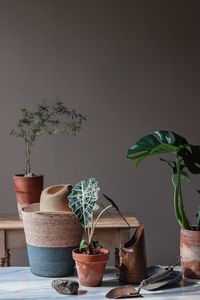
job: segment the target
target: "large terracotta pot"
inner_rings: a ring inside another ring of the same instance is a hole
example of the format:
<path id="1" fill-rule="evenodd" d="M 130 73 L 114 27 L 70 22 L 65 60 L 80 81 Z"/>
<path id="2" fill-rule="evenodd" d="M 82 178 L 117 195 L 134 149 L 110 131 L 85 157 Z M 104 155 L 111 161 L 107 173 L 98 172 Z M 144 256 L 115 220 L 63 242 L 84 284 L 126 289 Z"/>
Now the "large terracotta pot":
<path id="1" fill-rule="evenodd" d="M 32 273 L 39 276 L 50 277 L 59 277 L 71 275 L 74 270 L 74 262 L 72 258 L 72 250 L 78 247 L 82 238 L 83 228 L 73 213 L 68 211 L 50 213 L 46 212 L 39 212 L 39 204 L 32 204 L 27 206 L 22 209 L 22 213 L 25 235 L 30 266 Z"/>
<path id="2" fill-rule="evenodd" d="M 107 261 L 109 258 L 109 250 L 102 248 L 101 250 L 102 254 L 93 255 L 81 254 L 79 253 L 79 249 L 77 249 L 73 250 L 73 258 L 76 262 L 76 267 L 80 284 L 83 286 L 91 287 L 100 286 L 102 282 L 102 279 L 104 274 L 105 268 Z"/>
<path id="3" fill-rule="evenodd" d="M 194 230 L 191 230 L 181 229 L 180 240 L 180 252 L 181 258 L 182 270 L 183 276 L 194 279 L 200 279 L 200 231 L 196 231 L 194 226 Z"/>
<path id="4" fill-rule="evenodd" d="M 24 174 L 18 174 L 20 175 L 15 175 L 13 178 L 14 189 L 16 193 L 16 197 L 17 201 L 19 216 L 21 220 L 21 209 L 26 206 L 33 203 L 38 203 L 40 200 L 40 196 L 43 189 L 43 181 L 44 176 L 42 175 L 28 177 L 24 177 Z"/>

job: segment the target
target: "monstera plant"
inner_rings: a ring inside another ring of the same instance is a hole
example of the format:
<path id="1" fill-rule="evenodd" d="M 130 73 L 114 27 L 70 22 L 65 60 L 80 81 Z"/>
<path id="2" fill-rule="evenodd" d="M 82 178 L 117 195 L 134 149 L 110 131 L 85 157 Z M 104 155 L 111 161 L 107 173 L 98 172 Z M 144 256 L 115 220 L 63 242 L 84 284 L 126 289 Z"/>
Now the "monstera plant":
<path id="1" fill-rule="evenodd" d="M 160 157 L 160 160 L 168 164 L 172 171 L 172 180 L 174 188 L 174 206 L 176 218 L 180 226 L 186 229 L 191 229 L 191 224 L 189 220 L 183 203 L 182 188 L 182 180 L 190 181 L 190 173 L 195 174 L 200 174 L 200 146 L 191 144 L 183 137 L 174 132 L 161 130 L 153 133 L 142 138 L 134 145 L 129 149 L 128 148 L 127 158 L 135 161 L 137 167 L 142 161 L 147 158 L 154 155 L 159 155 L 167 153 L 173 153 L 176 159 L 172 160 L 167 160 Z M 199 219 L 199 212 L 198 217 Z"/>
<path id="2" fill-rule="evenodd" d="M 112 204 L 106 207 L 100 211 L 96 218 L 94 218 L 94 212 L 96 207 L 97 207 L 96 203 L 100 189 L 97 182 L 95 178 L 91 178 L 86 181 L 83 180 L 75 185 L 72 189 L 71 193 L 68 197 L 68 205 L 76 216 L 82 225 L 85 231 L 86 239 L 82 240 L 78 249 L 73 250 L 73 257 L 76 262 L 77 271 L 80 283 L 84 286 L 97 286 L 101 284 L 106 263 L 109 257 L 109 251 L 101 246 L 98 242 L 93 240 L 93 237 L 97 223 L 99 219 L 106 210 L 112 207 Z"/>
<path id="3" fill-rule="evenodd" d="M 185 209 L 183 201 L 182 188 L 182 181 L 185 180 L 189 181 L 192 174 L 200 174 L 200 145 L 194 145 L 190 143 L 183 137 L 174 132 L 161 130 L 160 131 L 156 131 L 151 134 L 145 136 L 129 149 L 128 148 L 127 158 L 135 161 L 137 167 L 145 159 L 154 155 L 158 155 L 170 153 L 174 154 L 174 160 L 167 160 L 160 157 L 160 160 L 168 164 L 172 171 L 172 180 L 174 188 L 174 206 L 176 219 L 181 227 L 181 247 L 182 267 L 184 276 L 200 279 L 200 208 L 197 213 L 197 226 L 192 226 Z"/>

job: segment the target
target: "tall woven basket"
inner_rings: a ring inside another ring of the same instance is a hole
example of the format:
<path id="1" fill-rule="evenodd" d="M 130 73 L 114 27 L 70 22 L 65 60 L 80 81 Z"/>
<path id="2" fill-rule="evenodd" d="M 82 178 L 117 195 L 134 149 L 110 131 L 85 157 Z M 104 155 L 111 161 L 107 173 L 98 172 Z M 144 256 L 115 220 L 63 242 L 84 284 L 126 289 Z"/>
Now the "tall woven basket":
<path id="1" fill-rule="evenodd" d="M 60 277 L 72 274 L 74 270 L 74 262 L 72 258 L 72 250 L 78 247 L 82 237 L 83 231 L 82 227 L 73 213 L 69 211 L 55 213 L 41 212 L 39 210 L 39 203 L 35 204 L 32 204 L 22 209 L 22 215 L 24 226 L 28 254 L 30 266 L 32 273 L 39 276 L 50 277 Z"/>

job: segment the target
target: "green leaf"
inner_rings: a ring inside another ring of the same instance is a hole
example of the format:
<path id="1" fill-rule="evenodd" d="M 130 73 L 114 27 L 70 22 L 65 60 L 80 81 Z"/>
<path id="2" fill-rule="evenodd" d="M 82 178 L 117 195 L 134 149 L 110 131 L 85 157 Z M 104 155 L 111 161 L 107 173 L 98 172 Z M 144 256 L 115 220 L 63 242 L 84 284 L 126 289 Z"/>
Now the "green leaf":
<path id="1" fill-rule="evenodd" d="M 84 240 L 83 239 L 80 243 L 79 248 L 80 252 L 83 252 L 81 251 L 89 248 L 89 247 L 88 243 Z"/>
<path id="2" fill-rule="evenodd" d="M 146 158 L 157 154 L 168 153 L 175 153 L 177 154 L 187 146 L 188 144 L 187 140 L 183 137 L 173 132 L 169 131 L 159 130 L 161 131 L 156 131 L 153 133 L 149 135 L 147 135 L 142 138 L 134 145 L 130 148 L 128 149 L 127 158 L 133 160 L 135 160 L 137 166 Z"/>
<path id="3" fill-rule="evenodd" d="M 98 198 L 98 194 L 100 190 L 99 186 L 98 188 L 98 183 L 95 178 L 91 178 L 87 181 L 84 181 L 84 180 L 78 183 L 73 187 L 71 192 L 69 196 L 68 197 L 69 202 L 68 204 L 72 211 L 77 217 L 80 222 L 84 228 L 85 229 L 87 228 L 92 217 L 96 202 Z"/>
<path id="4" fill-rule="evenodd" d="M 95 249 L 103 248 L 101 244 L 100 244 L 98 240 L 94 240 L 91 242 L 91 246 L 94 250 Z"/>
<path id="5" fill-rule="evenodd" d="M 186 181 L 189 182 L 190 182 L 191 176 L 190 178 L 190 174 L 184 171 L 181 171 L 180 173 L 181 179 Z"/>
<path id="6" fill-rule="evenodd" d="M 200 174 L 200 146 L 198 145 L 188 145 L 188 147 L 187 148 L 182 150 L 179 154 L 179 156 L 181 156 L 183 158 L 185 166 L 186 166 L 191 173 L 196 174 Z"/>
<path id="7" fill-rule="evenodd" d="M 200 231 L 200 208 L 199 206 L 198 211 L 196 216 L 197 218 L 197 230 Z"/>

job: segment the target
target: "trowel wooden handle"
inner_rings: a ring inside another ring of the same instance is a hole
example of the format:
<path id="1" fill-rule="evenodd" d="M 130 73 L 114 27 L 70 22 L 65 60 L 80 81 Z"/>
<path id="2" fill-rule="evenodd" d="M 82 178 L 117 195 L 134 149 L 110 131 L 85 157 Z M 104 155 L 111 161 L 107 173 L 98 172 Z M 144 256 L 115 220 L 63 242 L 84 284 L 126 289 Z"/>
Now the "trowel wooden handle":
<path id="1" fill-rule="evenodd" d="M 173 272 L 173 268 L 172 268 L 168 267 L 170 268 L 165 269 L 157 274 L 153 275 L 150 277 L 142 281 L 141 284 L 143 286 L 145 286 L 151 283 L 154 283 L 163 279 L 167 277 Z"/>

